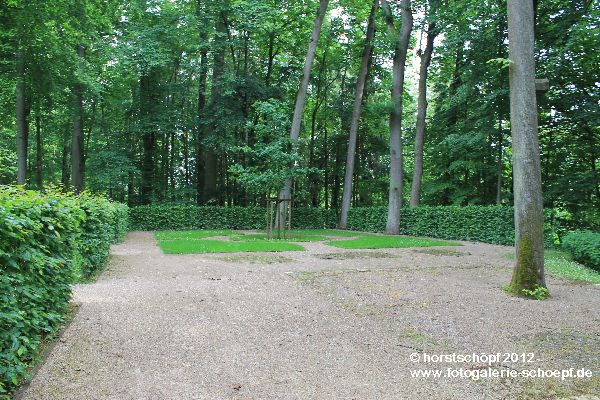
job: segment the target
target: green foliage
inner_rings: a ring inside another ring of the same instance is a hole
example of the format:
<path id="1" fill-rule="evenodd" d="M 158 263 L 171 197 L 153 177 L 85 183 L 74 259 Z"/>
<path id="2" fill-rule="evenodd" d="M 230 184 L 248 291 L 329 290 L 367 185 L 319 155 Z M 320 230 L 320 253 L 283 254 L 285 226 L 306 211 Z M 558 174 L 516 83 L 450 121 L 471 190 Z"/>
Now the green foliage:
<path id="1" fill-rule="evenodd" d="M 272 99 L 264 102 L 257 102 L 255 106 L 257 114 L 256 123 L 249 124 L 249 129 L 254 131 L 258 139 L 256 144 L 252 146 L 245 145 L 239 149 L 249 160 L 248 166 L 237 164 L 230 167 L 230 172 L 238 179 L 240 184 L 251 194 L 265 194 L 269 196 L 275 195 L 282 187 L 286 179 L 296 179 L 319 172 L 314 168 L 299 167 L 301 157 L 289 139 L 289 112 L 284 102 Z"/>
<path id="2" fill-rule="evenodd" d="M 521 291 L 523 295 L 523 297 L 525 297 L 537 300 L 542 300 L 546 299 L 550 297 L 550 293 L 548 289 L 545 287 L 540 286 L 536 286 L 535 288 L 531 290 L 527 289 L 522 289 Z"/>
<path id="3" fill-rule="evenodd" d="M 459 246 L 460 244 L 453 242 L 423 238 L 400 236 L 368 235 L 355 239 L 331 241 L 327 243 L 328 245 L 339 248 L 350 249 L 371 249 L 394 248 L 421 247 L 446 246 Z"/>
<path id="4" fill-rule="evenodd" d="M 71 293 L 71 285 L 82 272 L 87 272 L 102 266 L 108 254 L 108 246 L 122 236 L 127 227 L 127 213 L 124 206 L 116 205 L 106 200 L 85 195 L 78 197 L 54 191 L 42 193 L 11 187 L 0 187 L 0 396 L 13 390 L 26 375 L 29 363 L 33 360 L 43 339 L 55 331 L 66 315 Z M 100 211 L 100 207 L 106 207 L 108 211 Z"/>
<path id="5" fill-rule="evenodd" d="M 104 198 L 83 194 L 78 197 L 78 202 L 80 207 L 85 213 L 85 219 L 82 225 L 82 232 L 79 247 L 79 252 L 82 257 L 81 272 L 83 276 L 90 275 L 96 269 L 104 265 L 108 258 L 110 251 L 110 245 L 122 239 L 128 229 L 128 208 L 123 204 L 112 202 Z"/>
<path id="6" fill-rule="evenodd" d="M 563 239 L 563 246 L 572 256 L 574 260 L 590 268 L 600 271 L 600 233 L 597 233 L 589 231 L 578 231 L 567 234 Z"/>
<path id="7" fill-rule="evenodd" d="M 168 229 L 172 230 L 195 229 L 232 229 L 236 230 L 247 229 L 263 229 L 267 226 L 265 209 L 256 207 L 215 207 L 211 206 L 201 207 L 190 205 L 149 205 L 130 208 L 130 222 L 133 230 L 159 230 Z M 333 211 L 314 208 L 293 209 L 292 222 L 294 228 L 305 229 L 317 229 L 332 226 L 335 220 L 335 215 Z"/>

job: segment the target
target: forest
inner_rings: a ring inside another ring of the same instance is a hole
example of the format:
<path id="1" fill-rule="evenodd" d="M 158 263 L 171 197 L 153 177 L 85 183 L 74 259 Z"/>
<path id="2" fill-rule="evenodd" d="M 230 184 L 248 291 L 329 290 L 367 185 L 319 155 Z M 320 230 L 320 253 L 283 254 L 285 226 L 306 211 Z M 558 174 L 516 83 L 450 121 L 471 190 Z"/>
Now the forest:
<path id="1" fill-rule="evenodd" d="M 291 177 L 293 206 L 331 208 L 344 215 L 349 207 L 388 205 L 390 180 L 395 184 L 397 207 L 425 205 L 512 205 L 513 197 L 509 103 L 507 6 L 503 0 L 326 1 L 184 0 L 67 0 L 37 1 L 11 0 L 0 2 L 0 184 L 22 183 L 33 189 L 56 185 L 99 193 L 132 206 L 157 203 L 241 206 L 263 206 Z M 534 0 L 537 79 L 550 85 L 538 91 L 543 205 L 556 211 L 578 228 L 600 226 L 600 91 L 597 67 L 600 63 L 600 5 L 592 0 Z M 299 91 L 305 96 L 297 122 L 293 119 Z M 309 44 L 315 44 L 313 65 L 304 65 Z"/>
<path id="2" fill-rule="evenodd" d="M 600 315 L 600 4 L 594 0 L 36 0 L 0 0 L 0 400 L 17 399 L 263 398 L 582 399 L 600 392 Z M 432 363 L 425 356 L 451 354 L 473 358 Z"/>

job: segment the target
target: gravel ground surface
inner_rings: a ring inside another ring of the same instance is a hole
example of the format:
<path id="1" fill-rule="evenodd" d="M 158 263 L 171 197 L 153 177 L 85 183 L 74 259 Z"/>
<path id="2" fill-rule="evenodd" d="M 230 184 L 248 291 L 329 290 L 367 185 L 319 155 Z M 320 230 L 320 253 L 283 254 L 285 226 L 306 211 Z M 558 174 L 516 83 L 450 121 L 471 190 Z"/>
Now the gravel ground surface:
<path id="1" fill-rule="evenodd" d="M 509 297 L 499 287 L 510 280 L 512 262 L 504 256 L 512 250 L 506 247 L 466 243 L 461 247 L 421 249 L 341 250 L 318 243 L 302 243 L 309 251 L 265 254 L 162 255 L 151 233 L 130 233 L 125 243 L 114 247 L 109 266 L 96 283 L 76 287 L 74 302 L 80 305 L 78 313 L 20 398 L 27 399 L 390 399 L 547 399 L 558 398 L 599 399 L 593 395 L 600 393 L 600 287 L 549 278 L 552 299 L 541 302 Z M 590 379 L 491 378 L 487 379 L 411 377 L 411 370 L 459 368 L 469 371 L 483 371 L 486 365 L 477 362 L 425 363 L 425 354 L 511 353 L 535 353 L 534 363 L 502 361 L 494 364 L 494 371 L 587 368 L 595 375 Z"/>

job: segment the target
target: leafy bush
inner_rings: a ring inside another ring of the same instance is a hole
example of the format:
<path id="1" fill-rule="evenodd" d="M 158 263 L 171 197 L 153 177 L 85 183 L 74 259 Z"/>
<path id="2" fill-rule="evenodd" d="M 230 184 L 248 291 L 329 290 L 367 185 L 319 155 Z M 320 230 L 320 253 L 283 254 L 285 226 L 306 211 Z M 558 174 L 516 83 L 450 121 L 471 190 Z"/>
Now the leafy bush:
<path id="1" fill-rule="evenodd" d="M 85 194 L 78 197 L 78 202 L 80 207 L 85 213 L 85 219 L 82 225 L 81 234 L 81 239 L 79 243 L 79 252 L 82 257 L 81 272 L 84 276 L 93 273 L 95 269 L 104 265 L 108 258 L 110 251 L 110 245 L 122 239 L 128 228 L 128 207 L 122 204 L 112 202 L 104 198 L 90 196 Z"/>
<path id="2" fill-rule="evenodd" d="M 570 253 L 574 260 L 590 268 L 600 271 L 600 233 L 596 233 L 589 231 L 578 231 L 567 234 L 563 239 L 563 247 Z"/>
<path id="3" fill-rule="evenodd" d="M 54 332 L 67 314 L 72 284 L 81 271 L 88 272 L 103 265 L 108 253 L 108 246 L 124 233 L 127 225 L 127 212 L 124 206 L 116 205 L 106 200 L 85 195 L 78 197 L 57 192 L 42 193 L 10 187 L 0 187 L 0 398 L 18 385 L 26 374 L 27 367 L 36 354 L 43 339 Z M 109 211 L 99 210 L 104 206 Z"/>

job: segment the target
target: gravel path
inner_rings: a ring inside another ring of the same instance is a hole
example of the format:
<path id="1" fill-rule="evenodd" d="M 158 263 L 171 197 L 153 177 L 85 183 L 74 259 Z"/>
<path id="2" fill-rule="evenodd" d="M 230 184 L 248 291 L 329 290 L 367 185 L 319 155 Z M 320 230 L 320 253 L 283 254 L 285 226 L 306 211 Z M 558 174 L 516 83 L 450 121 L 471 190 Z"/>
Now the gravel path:
<path id="1" fill-rule="evenodd" d="M 552 299 L 540 302 L 508 297 L 499 287 L 510 280 L 511 262 L 504 256 L 512 250 L 507 247 L 465 243 L 463 247 L 427 249 L 393 249 L 378 251 L 341 250 L 318 243 L 303 243 L 308 251 L 273 254 L 248 254 L 165 256 L 159 251 L 151 233 L 130 233 L 125 243 L 114 247 L 109 266 L 96 283 L 76 287 L 74 299 L 80 309 L 21 398 L 26 399 L 382 399 L 471 399 L 562 398 L 599 399 L 592 394 L 600 393 L 600 287 L 549 278 Z M 590 379 L 491 378 L 487 379 L 411 377 L 411 370 L 461 368 L 471 372 L 486 367 L 476 362 L 439 364 L 411 362 L 410 355 L 535 352 L 534 363 L 498 362 L 493 370 L 588 368 L 595 376 Z"/>

